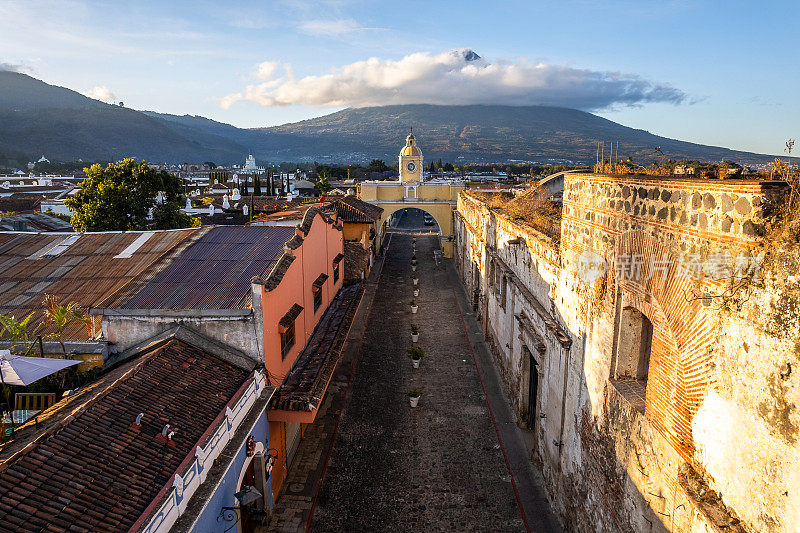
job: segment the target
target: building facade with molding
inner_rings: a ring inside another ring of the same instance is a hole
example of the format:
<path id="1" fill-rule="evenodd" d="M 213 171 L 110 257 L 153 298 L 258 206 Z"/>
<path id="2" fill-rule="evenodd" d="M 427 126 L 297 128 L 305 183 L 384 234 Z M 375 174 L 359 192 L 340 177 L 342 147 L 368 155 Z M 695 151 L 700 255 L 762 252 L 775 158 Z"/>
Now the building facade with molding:
<path id="1" fill-rule="evenodd" d="M 542 469 L 548 495 L 568 531 L 795 531 L 800 519 L 800 480 L 796 466 L 800 460 L 800 380 L 795 369 L 800 319 L 797 271 L 800 258 L 796 249 L 784 248 L 765 266 L 763 236 L 774 203 L 785 190 L 781 183 L 578 173 L 564 176 L 560 239 L 550 238 L 521 221 L 512 219 L 471 193 L 461 194 L 456 221 L 456 262 L 497 363 L 509 401 L 534 444 L 532 453 Z"/>

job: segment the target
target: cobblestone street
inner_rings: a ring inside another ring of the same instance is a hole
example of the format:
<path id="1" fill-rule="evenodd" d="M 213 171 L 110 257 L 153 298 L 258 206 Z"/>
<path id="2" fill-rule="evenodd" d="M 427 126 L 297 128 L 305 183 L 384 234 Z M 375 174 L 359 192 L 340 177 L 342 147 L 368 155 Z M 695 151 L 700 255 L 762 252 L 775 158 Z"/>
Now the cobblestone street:
<path id="1" fill-rule="evenodd" d="M 438 243 L 438 236 L 418 236 L 417 249 L 419 285 L 419 312 L 412 316 L 409 303 L 413 299 L 411 273 L 412 235 L 393 234 L 366 329 L 362 353 L 319 497 L 312 525 L 312 531 L 420 530 L 458 531 L 471 530 L 520 531 L 525 527 L 463 325 L 447 266 L 435 264 L 433 251 Z M 409 326 L 413 323 L 420 327 L 419 346 L 426 352 L 419 369 L 413 369 L 405 350 L 412 346 Z M 416 388 L 423 392 L 418 408 L 411 409 L 405 393 Z"/>

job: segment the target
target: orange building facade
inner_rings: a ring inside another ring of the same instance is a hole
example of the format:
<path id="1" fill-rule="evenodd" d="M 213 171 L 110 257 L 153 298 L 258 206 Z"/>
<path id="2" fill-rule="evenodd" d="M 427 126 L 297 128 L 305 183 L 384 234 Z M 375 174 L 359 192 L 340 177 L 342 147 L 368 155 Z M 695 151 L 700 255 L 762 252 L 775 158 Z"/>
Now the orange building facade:
<path id="1" fill-rule="evenodd" d="M 332 218 L 311 207 L 295 230 L 295 235 L 287 241 L 284 252 L 270 273 L 264 279 L 253 279 L 254 298 L 260 295 L 263 324 L 264 363 L 270 384 L 280 386 L 293 367 L 326 310 L 342 286 L 343 276 L 343 249 L 344 243 L 342 227 Z M 272 472 L 273 494 L 277 495 L 285 478 L 305 426 L 314 420 L 317 411 L 293 411 L 270 407 L 268 412 L 270 445 L 278 453 Z"/>

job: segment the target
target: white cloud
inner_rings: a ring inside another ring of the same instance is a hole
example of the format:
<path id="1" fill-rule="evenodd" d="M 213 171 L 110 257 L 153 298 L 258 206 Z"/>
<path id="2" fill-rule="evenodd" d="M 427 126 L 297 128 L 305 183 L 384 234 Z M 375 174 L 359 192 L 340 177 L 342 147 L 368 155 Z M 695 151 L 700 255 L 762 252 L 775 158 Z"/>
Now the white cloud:
<path id="1" fill-rule="evenodd" d="M 17 72 L 17 73 L 30 74 L 33 72 L 31 68 L 23 64 L 17 64 L 6 62 L 0 61 L 0 71 Z"/>
<path id="2" fill-rule="evenodd" d="M 269 62 L 270 78 L 264 78 L 259 65 L 259 83 L 247 86 L 244 91 L 228 95 L 219 100 L 225 110 L 238 101 L 251 101 L 266 106 L 308 105 L 329 107 L 385 105 L 418 103 L 460 105 L 479 104 L 514 105 L 543 105 L 595 110 L 617 105 L 637 105 L 650 102 L 663 102 L 678 104 L 687 100 L 685 93 L 666 84 L 655 83 L 632 74 L 582 69 L 539 62 L 531 63 L 524 59 L 491 63 L 468 49 L 458 49 L 433 55 L 427 52 L 410 54 L 398 60 L 383 60 L 375 57 L 337 68 L 326 74 L 295 78 L 289 65 L 283 65 L 285 75 L 273 79 L 278 66 Z"/>
<path id="3" fill-rule="evenodd" d="M 83 93 L 85 96 L 108 103 L 112 103 L 116 98 L 115 94 L 105 86 L 96 86 L 91 89 Z"/>
<path id="4" fill-rule="evenodd" d="M 256 77 L 261 80 L 266 81 L 270 80 L 275 72 L 275 71 L 278 66 L 276 62 L 265 61 L 261 63 L 257 66 L 256 73 Z"/>
<path id="5" fill-rule="evenodd" d="M 336 19 L 334 20 L 310 20 L 301 23 L 297 28 L 302 32 L 311 35 L 336 37 L 368 29 L 363 27 L 352 19 Z"/>

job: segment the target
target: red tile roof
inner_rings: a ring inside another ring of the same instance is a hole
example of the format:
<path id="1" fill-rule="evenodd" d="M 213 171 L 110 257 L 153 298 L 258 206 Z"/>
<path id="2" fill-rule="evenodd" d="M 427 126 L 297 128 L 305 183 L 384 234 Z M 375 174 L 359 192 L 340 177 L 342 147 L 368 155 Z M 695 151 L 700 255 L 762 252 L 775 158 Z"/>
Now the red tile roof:
<path id="1" fill-rule="evenodd" d="M 303 350 L 299 355 L 271 400 L 270 409 L 301 411 L 311 411 L 319 407 L 332 374 L 339 360 L 342 348 L 364 290 L 361 284 L 355 284 L 341 289 L 321 318 Z"/>
<path id="2" fill-rule="evenodd" d="M 383 211 L 383 208 L 364 201 L 354 196 L 350 195 L 344 197 L 329 204 L 322 208 L 322 212 L 335 213 L 339 219 L 347 223 L 373 223 L 379 220 Z"/>
<path id="3" fill-rule="evenodd" d="M 58 423 L 45 424 L 45 429 L 26 428 L 37 433 L 25 449 L 7 445 L 0 452 L 0 526 L 19 531 L 43 531 L 47 526 L 77 531 L 109 531 L 126 530 L 132 526 L 188 456 L 192 454 L 204 435 L 247 382 L 251 372 L 192 346 L 175 337 L 109 373 L 101 383 L 93 388 L 94 393 L 78 398 L 79 402 L 65 400 L 52 408 L 62 415 Z M 170 443 L 159 437 L 166 423 L 176 432 Z M 140 427 L 134 424 L 138 413 L 145 413 Z"/>

